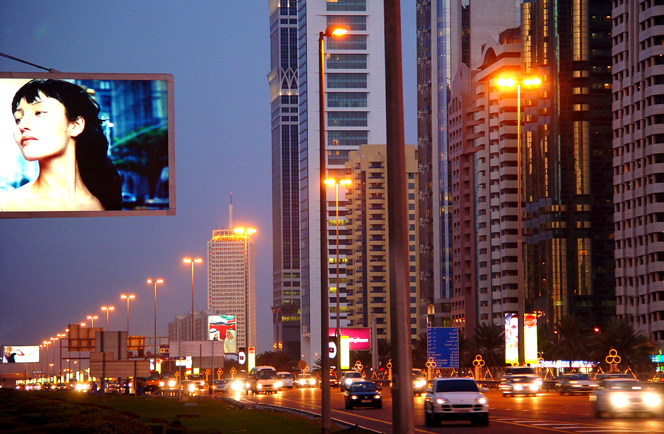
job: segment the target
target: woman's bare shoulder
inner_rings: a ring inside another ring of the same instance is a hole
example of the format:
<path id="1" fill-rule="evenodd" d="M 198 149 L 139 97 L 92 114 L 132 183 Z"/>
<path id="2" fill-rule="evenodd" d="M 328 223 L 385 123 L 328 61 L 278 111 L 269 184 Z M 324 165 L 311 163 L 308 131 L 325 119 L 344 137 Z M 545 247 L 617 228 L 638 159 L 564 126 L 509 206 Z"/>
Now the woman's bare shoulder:
<path id="1" fill-rule="evenodd" d="M 2 210 L 6 212 L 19 211 L 36 211 L 33 207 L 36 201 L 36 197 L 31 187 L 32 182 L 19 188 L 8 191 L 0 192 L 0 206 Z"/>

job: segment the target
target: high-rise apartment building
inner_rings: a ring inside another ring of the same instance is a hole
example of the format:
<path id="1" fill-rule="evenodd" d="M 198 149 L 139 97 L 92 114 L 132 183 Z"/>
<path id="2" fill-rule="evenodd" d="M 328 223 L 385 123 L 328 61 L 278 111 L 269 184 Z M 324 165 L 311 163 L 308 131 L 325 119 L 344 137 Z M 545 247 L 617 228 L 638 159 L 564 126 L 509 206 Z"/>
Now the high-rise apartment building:
<path id="1" fill-rule="evenodd" d="M 470 68 L 459 68 L 451 91 L 449 145 L 453 220 L 454 286 L 451 310 L 453 319 L 469 336 L 478 323 L 490 321 L 502 325 L 505 313 L 534 312 L 550 327 L 570 314 L 578 315 L 591 325 L 600 326 L 615 314 L 614 297 L 611 190 L 606 180 L 611 177 L 610 120 L 610 26 L 609 1 L 579 1 L 555 3 L 536 1 L 523 3 L 520 28 L 508 28 L 481 44 L 481 59 Z M 544 81 L 540 87 L 501 88 L 497 82 L 500 77 L 522 78 L 536 76 Z"/>
<path id="2" fill-rule="evenodd" d="M 448 112 L 452 80 L 462 64 L 469 66 L 481 57 L 481 47 L 490 35 L 496 37 L 502 30 L 517 25 L 519 0 L 474 0 L 470 1 L 450 0 L 435 1 L 427 0 L 416 0 L 417 14 L 418 122 L 419 206 L 420 274 L 422 302 L 427 308 L 429 321 L 438 326 L 453 326 L 452 299 L 454 295 L 453 268 L 453 212 L 449 149 Z"/>
<path id="3" fill-rule="evenodd" d="M 221 229 L 212 231 L 212 237 L 208 243 L 208 310 L 217 312 L 221 315 L 233 315 L 236 319 L 238 347 L 256 347 L 256 302 L 254 244 L 249 233 L 237 233 L 231 229 Z"/>
<path id="4" fill-rule="evenodd" d="M 298 2 L 298 56 L 299 156 L 300 265 L 301 303 L 301 353 L 310 366 L 320 357 L 322 332 L 320 328 L 321 302 L 322 292 L 330 298 L 330 307 L 336 306 L 337 284 L 344 276 L 336 276 L 336 267 L 330 269 L 328 276 L 334 276 L 335 282 L 328 281 L 321 292 L 321 255 L 330 250 L 321 248 L 321 224 L 326 224 L 333 231 L 334 223 L 320 221 L 320 184 L 326 177 L 343 175 L 344 167 L 350 152 L 367 143 L 386 143 L 385 98 L 385 60 L 383 2 L 362 0 Z M 319 158 L 321 147 L 319 141 L 319 61 L 318 44 L 319 34 L 331 25 L 344 25 L 350 31 L 342 38 L 325 38 L 325 113 L 327 173 L 321 173 Z M 328 215 L 334 215 L 334 202 L 328 201 Z M 335 324 L 336 310 L 330 314 L 330 324 Z M 328 242 L 335 239 L 328 236 Z"/>
<path id="5" fill-rule="evenodd" d="M 659 348 L 664 347 L 664 87 L 664 32 L 662 28 L 662 1 L 615 0 L 612 4 L 613 27 L 612 31 L 613 49 L 612 83 L 613 103 L 613 172 L 615 243 L 617 315 L 629 321 L 636 330 L 650 337 Z"/>
<path id="6" fill-rule="evenodd" d="M 273 294 L 272 310 L 273 316 L 273 349 L 277 351 L 285 351 L 298 361 L 300 357 L 300 303 L 301 287 L 300 283 L 299 168 L 298 134 L 299 122 L 298 110 L 297 0 L 269 0 L 270 14 L 271 68 L 268 78 L 270 89 L 272 150 Z"/>
<path id="7" fill-rule="evenodd" d="M 370 327 L 374 318 L 377 339 L 391 340 L 390 320 L 389 243 L 388 236 L 389 228 L 386 160 L 387 156 L 386 145 L 361 145 L 359 150 L 351 152 L 346 167 L 348 178 L 352 180 L 347 197 L 349 211 L 347 225 L 350 241 L 347 259 L 348 274 L 347 279 L 348 317 L 351 327 Z M 407 145 L 405 149 L 406 162 L 408 218 L 410 329 L 412 343 L 416 342 L 425 325 L 420 320 L 423 315 L 420 305 L 417 250 L 418 243 L 417 236 L 417 162 L 415 146 Z"/>

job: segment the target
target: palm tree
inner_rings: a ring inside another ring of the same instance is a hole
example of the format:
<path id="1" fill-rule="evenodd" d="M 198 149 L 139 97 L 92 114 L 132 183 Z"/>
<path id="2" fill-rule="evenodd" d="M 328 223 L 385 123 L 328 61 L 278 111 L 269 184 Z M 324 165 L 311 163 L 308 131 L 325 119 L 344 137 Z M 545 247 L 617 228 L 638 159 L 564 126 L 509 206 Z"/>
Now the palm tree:
<path id="1" fill-rule="evenodd" d="M 505 344 L 503 327 L 490 323 L 482 323 L 476 328 L 475 333 L 472 339 L 473 344 L 478 354 L 481 355 L 487 367 L 503 366 L 505 358 Z"/>
<path id="2" fill-rule="evenodd" d="M 650 338 L 640 333 L 635 331 L 631 323 L 626 320 L 615 317 L 602 330 L 595 342 L 592 353 L 594 360 L 599 360 L 603 365 L 610 351 L 614 349 L 620 358 L 619 368 L 625 368 L 629 367 L 643 370 L 651 365 L 650 360 L 650 355 L 654 354 L 655 348 Z"/>
<path id="3" fill-rule="evenodd" d="M 575 315 L 570 315 L 562 318 L 555 325 L 555 332 L 557 335 L 557 341 L 554 346 L 553 352 L 554 359 L 569 360 L 585 360 L 589 358 L 590 354 L 590 350 L 589 346 L 590 340 L 590 329 L 580 318 Z"/>
<path id="4" fill-rule="evenodd" d="M 293 371 L 297 363 L 287 352 L 279 351 L 281 352 L 267 351 L 257 355 L 256 358 L 257 365 L 263 365 L 272 366 L 279 371 Z"/>
<path id="5" fill-rule="evenodd" d="M 412 350 L 413 364 L 413 368 L 425 369 L 427 358 L 427 336 L 426 332 L 422 332 L 418 337 L 418 339 Z"/>

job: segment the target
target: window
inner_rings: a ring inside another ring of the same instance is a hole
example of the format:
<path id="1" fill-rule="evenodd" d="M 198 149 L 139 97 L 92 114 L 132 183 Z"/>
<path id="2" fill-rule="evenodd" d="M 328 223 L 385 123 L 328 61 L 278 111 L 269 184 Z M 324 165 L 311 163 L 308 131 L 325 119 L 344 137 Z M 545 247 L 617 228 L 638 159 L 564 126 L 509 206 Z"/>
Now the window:
<path id="1" fill-rule="evenodd" d="M 327 11 L 366 11 L 366 0 L 327 0 Z"/>
<path id="2" fill-rule="evenodd" d="M 328 112 L 328 126 L 331 127 L 356 126 L 368 126 L 368 112 Z"/>
<path id="3" fill-rule="evenodd" d="M 368 28 L 366 23 L 367 17 L 365 16 L 343 16 L 331 15 L 327 17 L 327 26 L 336 25 L 346 27 L 350 31 L 364 31 Z"/>
<path id="4" fill-rule="evenodd" d="M 327 54 L 327 69 L 367 69 L 367 54 Z"/>
<path id="5" fill-rule="evenodd" d="M 327 131 L 328 139 L 328 146 L 357 146 L 368 143 L 368 131 Z"/>
<path id="6" fill-rule="evenodd" d="M 367 89 L 367 78 L 368 74 L 364 73 L 350 73 L 346 74 L 340 73 L 327 73 L 327 79 L 328 89 L 346 88 L 363 89 Z"/>
<path id="7" fill-rule="evenodd" d="M 367 107 L 367 93 L 357 92 L 345 92 L 341 93 L 328 93 L 327 95 L 328 107 L 341 107 L 346 108 L 363 107 Z"/>
<path id="8" fill-rule="evenodd" d="M 327 44 L 327 48 L 330 50 L 367 50 L 367 35 L 347 35 L 342 37 L 328 39 Z"/>

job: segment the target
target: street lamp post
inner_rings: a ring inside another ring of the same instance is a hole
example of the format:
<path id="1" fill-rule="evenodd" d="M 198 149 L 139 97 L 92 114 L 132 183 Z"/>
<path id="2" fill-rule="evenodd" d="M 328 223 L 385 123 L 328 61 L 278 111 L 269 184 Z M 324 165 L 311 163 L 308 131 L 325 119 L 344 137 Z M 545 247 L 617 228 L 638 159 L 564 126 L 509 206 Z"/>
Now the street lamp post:
<path id="1" fill-rule="evenodd" d="M 248 265 L 248 236 L 257 232 L 255 228 L 235 228 L 234 233 L 244 235 L 244 281 L 245 303 L 245 348 L 247 352 L 247 357 L 249 354 L 249 349 L 251 344 L 250 335 L 250 329 L 249 309 L 250 299 Z"/>
<path id="2" fill-rule="evenodd" d="M 149 284 L 154 284 L 154 353 L 156 358 L 158 353 L 157 351 L 158 349 L 156 335 L 157 307 L 157 284 L 160 284 L 164 282 L 163 279 L 148 279 L 147 282 Z"/>
<path id="3" fill-rule="evenodd" d="M 185 263 L 190 263 L 191 265 L 191 323 L 191 341 L 194 341 L 194 264 L 203 262 L 201 258 L 193 259 L 188 258 L 184 258 L 183 261 Z"/>
<path id="4" fill-rule="evenodd" d="M 67 334 L 61 333 L 63 334 L 58 333 L 57 336 L 59 340 L 59 351 L 58 370 L 58 374 L 59 380 L 57 381 L 62 381 L 62 365 L 61 367 L 62 361 L 62 341 L 66 335 Z"/>
<path id="5" fill-rule="evenodd" d="M 99 318 L 95 315 L 92 316 L 87 316 L 87 319 L 91 320 L 91 328 L 94 328 L 94 320 Z M 82 323 L 82 326 L 85 326 L 85 323 Z"/>
<path id="6" fill-rule="evenodd" d="M 126 300 L 127 323 L 127 335 L 129 338 L 129 302 L 130 300 L 135 298 L 135 294 L 122 294 L 120 298 Z"/>
<path id="7" fill-rule="evenodd" d="M 353 182 L 349 179 L 343 179 L 338 181 L 333 178 L 329 178 L 324 181 L 327 186 L 335 185 L 335 216 L 336 238 L 336 329 L 335 336 L 337 340 L 337 345 L 339 344 L 340 334 L 340 281 L 339 277 L 340 271 L 340 267 L 339 265 L 340 259 L 339 228 L 339 185 L 347 186 Z M 340 360 L 339 348 L 337 348 L 337 356 Z M 337 370 L 340 374 L 341 367 L 337 365 Z"/>
<path id="8" fill-rule="evenodd" d="M 319 33 L 319 141 L 320 191 L 320 212 L 321 274 L 321 368 L 321 426 L 323 434 L 331 433 L 331 402 L 329 382 L 329 345 L 328 341 L 329 317 L 329 290 L 328 271 L 327 220 L 326 191 L 323 179 L 326 175 L 327 158 L 325 142 L 326 138 L 325 131 L 325 86 L 324 71 L 325 67 L 324 50 L 324 37 L 340 36 L 349 32 L 346 28 L 335 26 L 328 26 L 325 31 Z"/>
<path id="9" fill-rule="evenodd" d="M 106 317 L 107 321 L 106 330 L 108 333 L 109 329 L 109 312 L 113 310 L 114 310 L 114 306 L 103 306 L 102 305 L 101 310 L 106 312 Z"/>
<path id="10" fill-rule="evenodd" d="M 52 356 L 52 361 L 51 366 L 53 366 L 53 373 L 55 378 L 55 345 L 54 346 L 54 350 Z M 54 344 L 60 339 L 57 337 L 50 337 L 50 339 Z M 54 380 L 55 382 L 55 379 Z"/>
<path id="11" fill-rule="evenodd" d="M 521 127 L 521 84 L 528 87 L 539 86 L 542 81 L 538 78 L 526 78 L 519 80 L 511 78 L 499 78 L 496 83 L 502 87 L 510 88 L 516 85 L 517 91 L 517 197 L 517 269 L 518 279 L 517 283 L 518 301 L 518 358 L 520 366 L 525 364 L 524 327 L 525 305 L 525 298 L 523 280 L 523 267 L 522 212 L 522 150 Z"/>
<path id="12" fill-rule="evenodd" d="M 49 377 L 50 377 L 50 373 L 49 369 L 50 367 L 48 362 L 49 346 L 52 342 L 50 340 L 46 340 L 42 342 L 46 349 L 46 355 L 45 359 L 46 365 L 46 376 Z"/>

